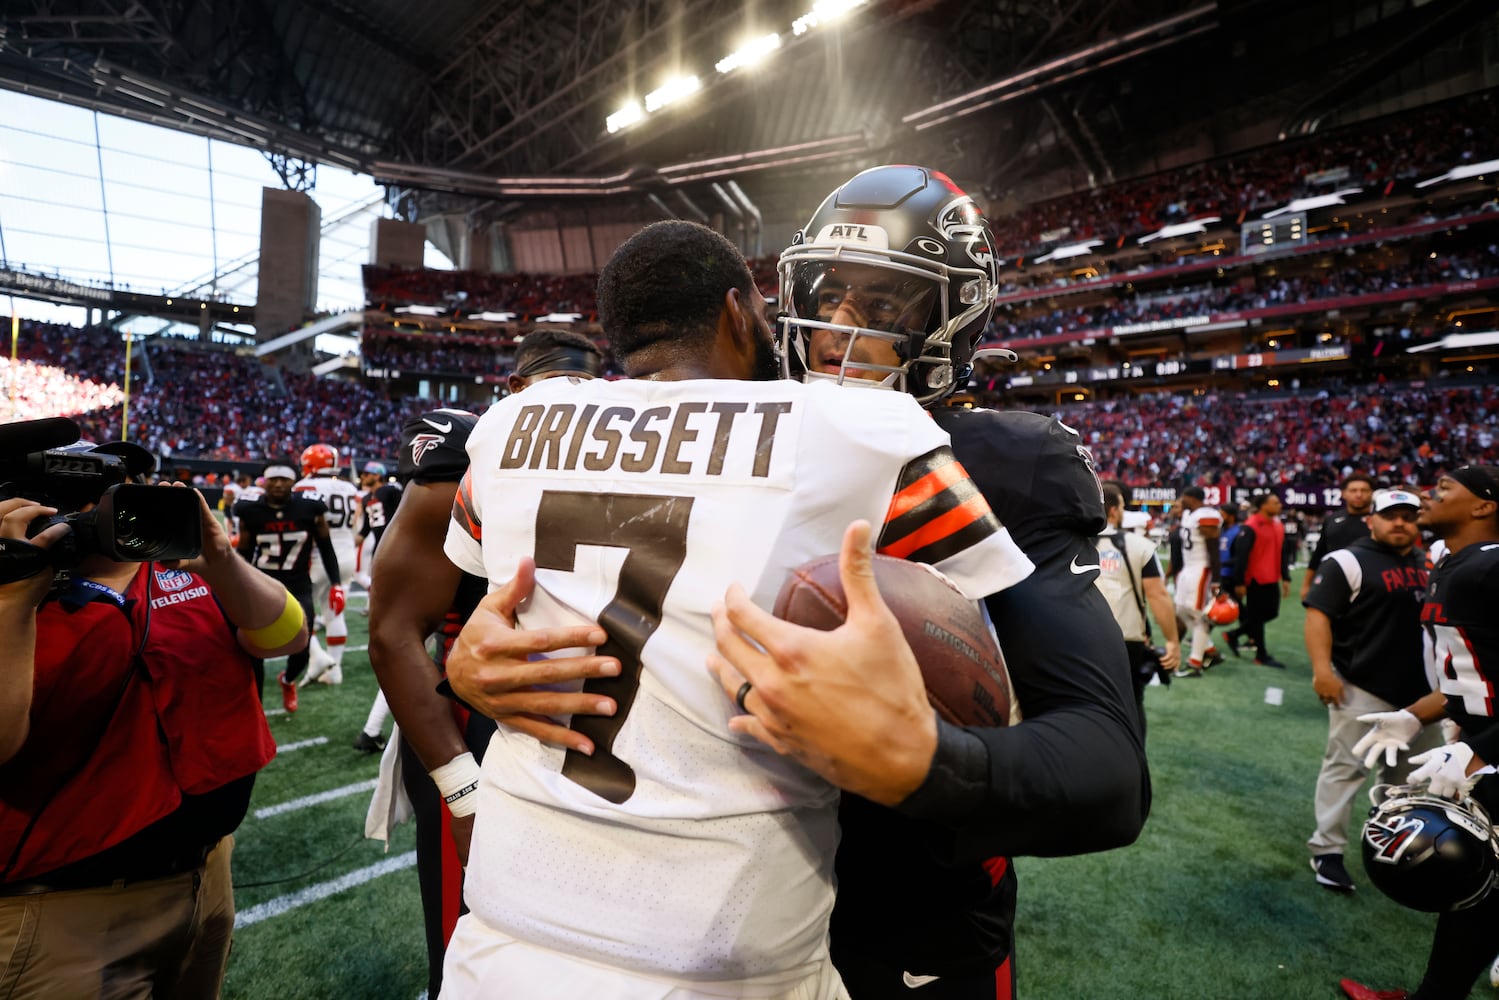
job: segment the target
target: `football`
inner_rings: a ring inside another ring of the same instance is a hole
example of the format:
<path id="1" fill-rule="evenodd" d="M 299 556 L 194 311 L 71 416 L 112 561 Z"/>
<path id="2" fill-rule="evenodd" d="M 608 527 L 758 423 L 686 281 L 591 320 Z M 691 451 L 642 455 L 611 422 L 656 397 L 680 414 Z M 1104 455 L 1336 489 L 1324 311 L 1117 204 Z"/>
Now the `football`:
<path id="1" fill-rule="evenodd" d="M 922 671 L 929 701 L 943 718 L 955 724 L 988 727 L 1004 726 L 1010 721 L 1011 691 L 1002 653 L 984 617 L 950 580 L 928 565 L 875 554 L 874 571 L 880 593 L 900 624 Z M 839 573 L 839 557 L 835 554 L 808 561 L 790 573 L 779 593 L 772 613 L 785 621 L 822 630 L 833 630 L 845 622 L 847 604 Z"/>

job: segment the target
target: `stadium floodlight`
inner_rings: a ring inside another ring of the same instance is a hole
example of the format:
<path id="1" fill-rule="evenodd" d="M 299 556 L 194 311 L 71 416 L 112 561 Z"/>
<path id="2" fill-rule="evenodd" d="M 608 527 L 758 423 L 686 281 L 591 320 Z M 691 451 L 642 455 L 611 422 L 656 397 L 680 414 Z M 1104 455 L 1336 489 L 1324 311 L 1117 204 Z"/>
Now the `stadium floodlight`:
<path id="1" fill-rule="evenodd" d="M 1046 254 L 1035 258 L 1032 262 L 1038 264 L 1091 254 L 1093 248 L 1103 245 L 1104 241 L 1096 239 L 1075 244 L 1058 247 Z"/>
<path id="2" fill-rule="evenodd" d="M 717 63 L 716 68 L 719 74 L 727 74 L 737 69 L 758 63 L 782 44 L 779 33 L 770 33 L 747 42 Z"/>
<path id="3" fill-rule="evenodd" d="M 1499 172 L 1499 160 L 1489 160 L 1481 163 L 1459 166 L 1436 177 L 1417 183 L 1416 188 L 1424 188 L 1441 183 L 1478 177 L 1486 174 Z"/>
<path id="4" fill-rule="evenodd" d="M 649 113 L 653 113 L 690 95 L 701 89 L 701 83 L 696 75 L 675 77 L 654 91 L 647 94 L 645 98 L 645 110 Z"/>
<path id="5" fill-rule="evenodd" d="M 793 23 L 793 33 L 798 36 L 802 35 L 812 28 L 838 20 L 852 10 L 865 4 L 868 0 L 818 0 L 809 12 L 796 19 Z"/>
<path id="6" fill-rule="evenodd" d="M 1330 194 L 1306 198 L 1296 199 L 1286 206 L 1272 210 L 1263 214 L 1261 219 L 1268 219 L 1282 214 L 1303 212 L 1326 207 L 1346 204 L 1343 196 L 1360 193 L 1363 188 L 1351 188 L 1337 191 Z"/>
<path id="7" fill-rule="evenodd" d="M 638 101 L 632 100 L 606 119 L 606 128 L 609 134 L 615 133 L 640 121 L 645 115 Z"/>
<path id="8" fill-rule="evenodd" d="M 1198 219 L 1183 223 L 1166 226 L 1155 232 L 1137 239 L 1137 244 L 1142 245 L 1160 239 L 1169 239 L 1187 235 L 1200 234 L 1206 232 L 1207 226 L 1220 222 L 1222 218 L 1217 216 Z"/>

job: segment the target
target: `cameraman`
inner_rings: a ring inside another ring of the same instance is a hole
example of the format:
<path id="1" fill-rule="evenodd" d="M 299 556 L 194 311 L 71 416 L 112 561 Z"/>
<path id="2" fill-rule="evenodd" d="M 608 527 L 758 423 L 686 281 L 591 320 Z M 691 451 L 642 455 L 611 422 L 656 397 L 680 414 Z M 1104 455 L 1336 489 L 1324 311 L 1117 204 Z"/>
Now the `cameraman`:
<path id="1" fill-rule="evenodd" d="M 234 917 L 229 861 L 233 833 L 246 811 L 255 774 L 276 752 L 259 700 L 251 659 L 290 653 L 308 642 L 302 611 L 282 586 L 240 560 L 200 494 L 196 495 L 203 549 L 196 559 L 162 563 L 119 562 L 85 549 L 67 574 L 55 578 L 52 563 L 67 565 L 66 556 L 37 566 L 42 550 L 55 555 L 74 526 L 59 522 L 27 542 L 27 529 L 36 519 L 58 511 L 20 496 L 0 501 L 0 593 L 0 821 L 0 984 L 16 997 L 217 997 L 227 958 Z M 132 479 L 154 468 L 154 457 L 132 445 L 110 444 L 95 450 L 123 456 Z"/>
<path id="2" fill-rule="evenodd" d="M 1145 725 L 1144 692 L 1152 677 L 1160 673 L 1167 682 L 1180 663 L 1180 649 L 1176 616 L 1171 597 L 1166 591 L 1154 542 L 1142 535 L 1122 529 L 1126 503 L 1121 487 L 1112 481 L 1102 485 L 1108 527 L 1096 540 L 1100 561 L 1100 572 L 1094 583 L 1105 596 L 1124 637 L 1129 656 L 1134 693 L 1143 731 Z M 1146 615 L 1147 606 L 1160 628 L 1166 645 L 1158 658 L 1150 654 L 1150 627 Z"/>

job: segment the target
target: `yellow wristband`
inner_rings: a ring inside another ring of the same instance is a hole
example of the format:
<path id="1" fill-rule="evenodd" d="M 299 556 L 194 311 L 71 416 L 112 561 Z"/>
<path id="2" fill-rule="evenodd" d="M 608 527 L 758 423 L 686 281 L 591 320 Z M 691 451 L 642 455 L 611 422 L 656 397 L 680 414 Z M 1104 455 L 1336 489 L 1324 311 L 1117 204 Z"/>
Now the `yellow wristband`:
<path id="1" fill-rule="evenodd" d="M 301 606 L 291 594 L 287 591 L 285 606 L 280 616 L 270 624 L 258 629 L 241 629 L 242 634 L 255 646 L 265 650 L 276 649 L 292 641 L 302 630 L 305 620 Z"/>

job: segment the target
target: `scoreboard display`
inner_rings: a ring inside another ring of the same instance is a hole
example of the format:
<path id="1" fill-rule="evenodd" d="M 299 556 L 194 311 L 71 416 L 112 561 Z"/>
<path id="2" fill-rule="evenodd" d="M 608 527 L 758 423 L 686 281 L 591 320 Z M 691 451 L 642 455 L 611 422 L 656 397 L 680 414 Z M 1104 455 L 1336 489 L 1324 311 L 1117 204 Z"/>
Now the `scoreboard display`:
<path id="1" fill-rule="evenodd" d="M 1244 222 L 1241 227 L 1241 254 L 1260 254 L 1272 251 L 1290 249 L 1305 243 L 1307 239 L 1307 222 L 1305 213 L 1295 213 L 1252 222 Z"/>

